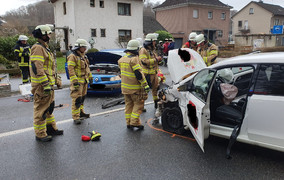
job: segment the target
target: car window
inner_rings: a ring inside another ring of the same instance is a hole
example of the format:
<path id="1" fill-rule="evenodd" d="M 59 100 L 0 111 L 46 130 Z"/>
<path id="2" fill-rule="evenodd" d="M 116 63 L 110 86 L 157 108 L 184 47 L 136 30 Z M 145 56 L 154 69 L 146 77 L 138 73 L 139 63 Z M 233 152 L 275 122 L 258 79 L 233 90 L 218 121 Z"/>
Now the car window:
<path id="1" fill-rule="evenodd" d="M 245 67 L 232 67 L 232 71 L 235 75 L 236 74 L 247 71 L 253 69 L 253 67 L 249 66 Z"/>
<path id="2" fill-rule="evenodd" d="M 260 68 L 256 82 L 255 88 L 254 90 L 254 94 L 273 95 L 279 95 L 283 96 L 284 94 L 284 90 L 283 92 L 284 86 L 284 64 L 273 64 L 271 65 L 261 65 Z"/>
<path id="3" fill-rule="evenodd" d="M 210 69 L 205 69 L 207 70 L 200 71 L 194 78 L 192 84 L 192 88 L 193 86 L 191 93 L 200 99 L 204 102 L 206 102 L 206 99 L 211 82 L 214 76 L 215 71 Z"/>

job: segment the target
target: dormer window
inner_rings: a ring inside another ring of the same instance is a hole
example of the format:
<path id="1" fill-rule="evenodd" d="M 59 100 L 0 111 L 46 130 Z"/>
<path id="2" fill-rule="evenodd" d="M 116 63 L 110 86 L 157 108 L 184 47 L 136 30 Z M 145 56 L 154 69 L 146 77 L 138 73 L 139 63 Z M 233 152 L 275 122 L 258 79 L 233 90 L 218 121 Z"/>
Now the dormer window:
<path id="1" fill-rule="evenodd" d="M 249 14 L 254 14 L 254 9 L 252 8 L 249 9 Z"/>

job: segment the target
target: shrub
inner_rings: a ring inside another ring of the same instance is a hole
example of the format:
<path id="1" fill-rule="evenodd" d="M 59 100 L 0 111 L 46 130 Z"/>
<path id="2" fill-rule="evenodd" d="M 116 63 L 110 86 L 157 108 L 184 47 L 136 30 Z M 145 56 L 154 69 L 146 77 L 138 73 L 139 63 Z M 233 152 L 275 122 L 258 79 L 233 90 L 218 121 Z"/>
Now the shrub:
<path id="1" fill-rule="evenodd" d="M 1 64 L 5 65 L 9 63 L 9 62 L 4 56 L 0 54 L 0 64 Z"/>
<path id="2" fill-rule="evenodd" d="M 159 34 L 158 38 L 158 42 L 161 41 L 163 41 L 163 43 L 166 38 L 170 39 L 168 38 L 173 38 L 173 36 L 169 33 L 166 31 L 161 30 L 154 32 Z"/>
<path id="3" fill-rule="evenodd" d="M 56 57 L 63 57 L 63 53 L 61 51 L 57 51 L 56 53 Z"/>
<path id="4" fill-rule="evenodd" d="M 97 52 L 99 51 L 95 48 L 92 48 L 88 50 L 87 53 L 90 53 Z"/>

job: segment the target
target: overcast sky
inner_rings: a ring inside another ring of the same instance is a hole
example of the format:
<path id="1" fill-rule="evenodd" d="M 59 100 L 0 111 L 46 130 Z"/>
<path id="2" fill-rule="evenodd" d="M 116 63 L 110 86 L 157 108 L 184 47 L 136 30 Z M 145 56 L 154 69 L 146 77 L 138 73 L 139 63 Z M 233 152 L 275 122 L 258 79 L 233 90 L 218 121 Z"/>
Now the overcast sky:
<path id="1" fill-rule="evenodd" d="M 4 15 L 6 11 L 10 11 L 11 10 L 16 9 L 22 6 L 26 6 L 29 4 L 34 3 L 39 1 L 41 0 L 5 0 L 5 4 L 4 2 L 1 3 L 0 8 L 0 15 Z M 233 9 L 238 10 L 239 10 L 249 3 L 252 0 L 220 0 L 220 1 L 233 7 Z M 263 2 L 271 4 L 279 5 L 283 7 L 284 7 L 284 0 L 263 0 Z M 163 2 L 166 0 L 149 0 L 152 2 Z M 253 1 L 257 1 L 259 0 L 255 0 Z"/>

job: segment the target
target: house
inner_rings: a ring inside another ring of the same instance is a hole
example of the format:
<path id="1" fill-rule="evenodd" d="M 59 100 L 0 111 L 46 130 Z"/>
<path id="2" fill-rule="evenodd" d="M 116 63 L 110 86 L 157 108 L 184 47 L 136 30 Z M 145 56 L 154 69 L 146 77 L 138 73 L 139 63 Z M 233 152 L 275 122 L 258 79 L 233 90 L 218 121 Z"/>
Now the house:
<path id="1" fill-rule="evenodd" d="M 157 21 L 164 27 L 166 28 L 168 32 L 172 34 L 174 38 L 176 43 L 176 47 L 181 47 L 181 45 L 188 41 L 188 35 L 193 31 L 198 33 L 204 33 L 210 40 L 218 45 L 225 45 L 228 43 L 230 20 L 230 10 L 232 7 L 224 4 L 218 0 L 166 0 L 165 2 L 158 6 L 154 8 L 155 13 Z"/>
<path id="2" fill-rule="evenodd" d="M 93 47 L 99 50 L 104 49 L 122 48 L 130 39 L 143 38 L 143 6 L 144 0 L 83 0 L 50 0 L 54 7 L 55 24 L 57 39 L 60 40 L 61 50 L 67 50 L 69 45 L 74 45 L 76 39 L 81 38 L 86 39 L 91 45 Z"/>
<path id="3" fill-rule="evenodd" d="M 235 14 L 232 18 L 233 24 L 233 34 L 235 43 L 237 46 L 241 46 L 245 45 L 250 46 L 254 46 L 255 42 L 262 45 L 257 46 L 270 47 L 284 45 L 283 34 L 278 35 L 272 34 L 272 30 L 275 26 L 284 24 L 284 8 L 278 5 L 268 4 L 261 1 L 255 2 L 257 1 L 252 1 Z"/>
<path id="4" fill-rule="evenodd" d="M 247 33 L 254 34 L 270 34 L 272 29 L 274 25 L 283 25 L 284 23 L 284 8 L 278 5 L 268 4 L 261 1 L 258 2 L 252 1 L 244 7 L 237 13 L 233 16 L 232 15 L 233 25 L 233 33 L 234 35 L 239 34 L 249 34 Z"/>

